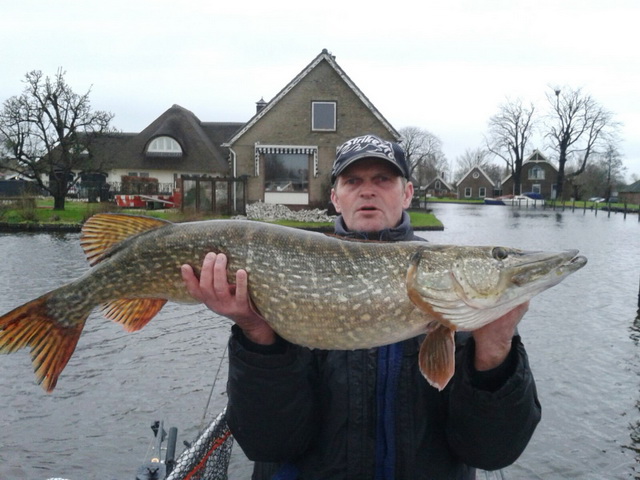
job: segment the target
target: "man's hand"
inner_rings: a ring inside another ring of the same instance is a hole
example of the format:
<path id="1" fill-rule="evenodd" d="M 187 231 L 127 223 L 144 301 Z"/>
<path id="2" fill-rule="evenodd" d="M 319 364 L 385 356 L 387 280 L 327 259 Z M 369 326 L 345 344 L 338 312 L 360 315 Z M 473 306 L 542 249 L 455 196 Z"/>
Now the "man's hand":
<path id="1" fill-rule="evenodd" d="M 473 335 L 476 345 L 474 365 L 477 371 L 489 370 L 498 366 L 506 359 L 511 349 L 512 340 L 516 327 L 528 309 L 529 303 L 527 302 L 520 305 L 493 322 L 477 330 L 473 331 Z"/>
<path id="2" fill-rule="evenodd" d="M 275 333 L 263 318 L 256 311 L 251 302 L 248 291 L 248 278 L 246 270 L 238 270 L 236 274 L 236 284 L 230 284 L 227 279 L 227 257 L 223 254 L 208 253 L 203 262 L 199 280 L 190 265 L 183 265 L 180 270 L 187 289 L 191 296 L 205 304 L 211 310 L 220 315 L 227 317 L 233 321 L 241 328 L 248 339 L 257 344 L 268 345 L 275 343 L 276 339 Z"/>

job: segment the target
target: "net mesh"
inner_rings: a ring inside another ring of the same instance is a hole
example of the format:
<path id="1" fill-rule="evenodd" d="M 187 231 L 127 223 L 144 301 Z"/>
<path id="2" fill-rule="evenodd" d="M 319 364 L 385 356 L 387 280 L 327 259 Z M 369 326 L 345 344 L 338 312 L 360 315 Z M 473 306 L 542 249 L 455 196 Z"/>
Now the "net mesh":
<path id="1" fill-rule="evenodd" d="M 233 445 L 233 438 L 227 425 L 225 408 L 213 421 L 194 443 L 179 456 L 167 480 L 227 480 L 229 462 Z"/>

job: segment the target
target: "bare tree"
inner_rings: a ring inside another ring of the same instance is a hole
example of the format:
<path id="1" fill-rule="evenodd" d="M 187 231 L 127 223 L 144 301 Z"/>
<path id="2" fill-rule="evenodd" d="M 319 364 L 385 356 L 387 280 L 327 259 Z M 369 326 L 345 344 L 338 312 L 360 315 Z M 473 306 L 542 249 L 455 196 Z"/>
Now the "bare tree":
<path id="1" fill-rule="evenodd" d="M 489 120 L 489 137 L 486 141 L 488 150 L 506 162 L 507 168 L 513 177 L 515 194 L 521 193 L 521 177 L 522 165 L 529 142 L 536 129 L 535 107 L 532 103 L 527 107 L 523 106 L 522 101 L 518 99 L 514 101 L 509 100 L 499 107 L 499 112 Z"/>
<path id="2" fill-rule="evenodd" d="M 64 209 L 65 198 L 74 181 L 74 173 L 100 172 L 102 166 L 94 164 L 91 152 L 92 143 L 102 134 L 110 131 L 109 124 L 113 117 L 111 113 L 91 110 L 89 98 L 90 89 L 83 95 L 75 94 L 64 78 L 65 71 L 59 70 L 54 78 L 44 77 L 41 71 L 32 71 L 25 75 L 25 89 L 21 95 L 12 97 L 5 101 L 0 112 L 0 137 L 3 153 L 0 157 L 0 166 L 13 171 L 35 182 L 54 197 L 54 208 L 60 210 Z"/>
<path id="3" fill-rule="evenodd" d="M 464 153 L 455 159 L 456 167 L 454 178 L 457 182 L 470 170 L 475 167 L 479 167 L 484 170 L 490 163 L 489 156 L 490 154 L 487 150 L 480 148 L 474 149 L 466 149 Z"/>
<path id="4" fill-rule="evenodd" d="M 603 154 L 594 155 L 592 160 L 586 166 L 583 171 L 573 179 L 572 184 L 574 196 L 579 199 L 586 197 L 599 196 L 608 199 L 617 186 L 624 183 L 624 176 L 626 169 L 623 164 L 619 153 L 614 145 L 609 145 Z"/>
<path id="5" fill-rule="evenodd" d="M 604 154 L 601 157 L 601 162 L 605 168 L 606 175 L 605 184 L 605 198 L 609 199 L 611 197 L 612 191 L 618 185 L 624 183 L 624 173 L 626 169 L 623 164 L 620 153 L 614 144 L 610 144 L 606 146 Z"/>
<path id="6" fill-rule="evenodd" d="M 581 89 L 557 88 L 546 94 L 551 110 L 547 118 L 546 137 L 551 143 L 551 147 L 557 152 L 559 165 L 556 186 L 557 197 L 561 198 L 565 179 L 572 178 L 580 174 L 584 171 L 588 161 L 593 154 L 604 151 L 607 145 L 614 143 L 619 124 L 613 121 L 612 114 L 599 105 L 591 96 L 583 94 Z M 567 162 L 574 159 L 577 167 L 568 175 L 565 171 Z"/>
<path id="7" fill-rule="evenodd" d="M 431 133 L 417 127 L 410 126 L 400 129 L 399 131 L 403 138 L 402 143 L 410 169 L 411 175 L 416 177 L 420 183 L 424 185 L 441 173 L 448 170 L 448 165 L 444 154 L 442 151 L 442 142 L 438 137 Z"/>

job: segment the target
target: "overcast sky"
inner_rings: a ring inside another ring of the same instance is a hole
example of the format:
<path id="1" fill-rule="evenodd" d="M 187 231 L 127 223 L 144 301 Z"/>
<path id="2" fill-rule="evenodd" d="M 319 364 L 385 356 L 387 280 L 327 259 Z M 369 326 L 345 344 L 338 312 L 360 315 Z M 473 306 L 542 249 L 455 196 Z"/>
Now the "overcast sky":
<path id="1" fill-rule="evenodd" d="M 230 1 L 200 0 L 113 0 L 96 2 L 83 0 L 0 0 L 0 101 L 22 92 L 25 72 L 39 70 L 52 77 L 60 67 L 66 72 L 65 78 L 77 94 L 91 89 L 92 108 L 115 113 L 113 126 L 125 132 L 139 132 L 175 103 L 194 112 L 202 121 L 246 121 L 255 113 L 255 101 L 270 100 L 325 48 L 395 128 L 414 126 L 430 131 L 442 140 L 444 152 L 451 163 L 467 150 L 482 147 L 488 121 L 507 100 L 521 99 L 543 110 L 546 105 L 545 94 L 557 87 L 581 88 L 623 123 L 620 148 L 628 176 L 640 178 L 640 0 L 434 0 L 377 2 L 273 0 Z M 543 141 L 530 147 L 545 151 Z"/>

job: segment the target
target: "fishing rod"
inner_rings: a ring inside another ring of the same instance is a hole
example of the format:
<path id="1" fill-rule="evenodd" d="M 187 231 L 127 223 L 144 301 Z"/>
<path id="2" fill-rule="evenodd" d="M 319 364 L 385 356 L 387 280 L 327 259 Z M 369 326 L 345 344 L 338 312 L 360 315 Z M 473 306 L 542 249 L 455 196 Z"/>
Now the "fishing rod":
<path id="1" fill-rule="evenodd" d="M 171 472 L 175 464 L 175 453 L 178 429 L 175 427 L 170 427 L 168 435 L 164 428 L 164 421 L 155 421 L 151 428 L 154 433 L 155 440 L 153 448 L 149 459 L 142 464 L 138 469 L 136 475 L 135 480 L 164 480 Z M 166 437 L 167 445 L 164 460 L 162 458 L 162 445 Z"/>

